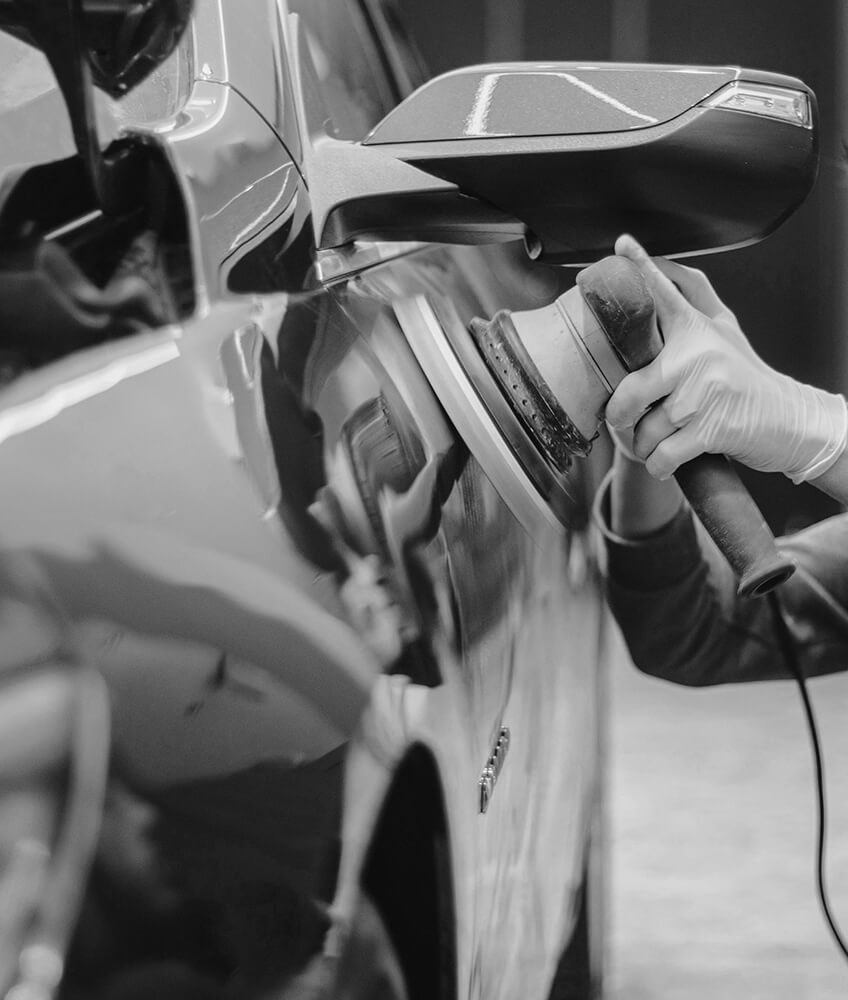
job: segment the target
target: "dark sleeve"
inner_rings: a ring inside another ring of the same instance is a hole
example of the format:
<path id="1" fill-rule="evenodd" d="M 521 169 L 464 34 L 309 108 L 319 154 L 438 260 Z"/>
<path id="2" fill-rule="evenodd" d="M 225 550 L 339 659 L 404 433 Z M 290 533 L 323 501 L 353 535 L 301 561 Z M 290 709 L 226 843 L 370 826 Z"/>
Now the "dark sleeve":
<path id="1" fill-rule="evenodd" d="M 609 477 L 598 492 L 594 516 L 602 538 L 602 557 L 608 601 L 637 667 L 651 675 L 689 686 L 785 678 L 789 676 L 776 642 L 769 602 L 764 598 L 738 598 L 733 572 L 686 505 L 670 523 L 652 535 L 635 541 L 622 538 L 610 531 L 608 505 Z M 796 573 L 779 589 L 780 600 L 807 677 L 848 670 L 848 515 L 835 516 L 777 542 L 796 565 Z"/>

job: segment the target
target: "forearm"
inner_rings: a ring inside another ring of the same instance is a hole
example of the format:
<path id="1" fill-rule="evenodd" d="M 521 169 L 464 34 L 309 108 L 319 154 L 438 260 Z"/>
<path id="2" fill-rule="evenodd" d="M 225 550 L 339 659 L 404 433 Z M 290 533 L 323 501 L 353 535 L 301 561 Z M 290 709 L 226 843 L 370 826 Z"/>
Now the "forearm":
<path id="1" fill-rule="evenodd" d="M 649 674 L 688 685 L 719 684 L 735 672 L 739 650 L 728 630 L 735 590 L 732 572 L 703 535 L 674 480 L 658 482 L 647 474 L 643 466 L 618 452 L 610 474 L 597 496 L 595 517 L 606 541 L 605 571 L 608 601 L 637 667 Z"/>
<path id="2" fill-rule="evenodd" d="M 683 502 L 682 494 L 674 479 L 659 481 L 648 474 L 642 462 L 628 458 L 620 449 L 616 449 L 613 468 L 613 476 L 610 486 L 610 524 L 614 533 L 624 538 L 632 539 L 643 538 L 652 534 L 671 521 Z"/>
<path id="3" fill-rule="evenodd" d="M 673 502 L 680 504 L 680 494 L 660 495 L 652 502 L 632 488 L 637 471 L 619 463 L 599 491 L 594 516 L 605 540 L 605 567 L 608 599 L 637 666 L 646 673 L 685 685 L 696 686 L 787 677 L 786 669 L 772 630 L 772 618 L 766 601 L 738 598 L 733 572 L 691 513 L 683 506 L 673 512 Z M 848 550 L 848 516 L 841 515 L 779 543 L 799 569 L 780 592 L 808 677 L 848 668 L 848 572 L 843 553 Z M 617 522 L 612 515 L 615 491 L 619 491 Z M 647 516 L 627 519 L 644 504 Z M 670 519 L 658 524 L 672 510 Z"/>

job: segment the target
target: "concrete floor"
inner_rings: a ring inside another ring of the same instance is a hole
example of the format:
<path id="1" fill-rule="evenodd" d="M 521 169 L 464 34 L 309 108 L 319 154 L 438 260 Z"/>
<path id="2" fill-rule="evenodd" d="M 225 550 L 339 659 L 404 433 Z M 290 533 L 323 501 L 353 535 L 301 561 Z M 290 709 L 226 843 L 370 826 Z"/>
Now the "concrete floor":
<path id="1" fill-rule="evenodd" d="M 812 758 L 797 688 L 790 682 L 690 691 L 637 674 L 617 640 L 612 675 L 612 909 L 610 1000 L 828 1000 L 848 997 L 848 968 L 832 943 L 817 904 L 814 875 L 815 807 Z M 840 675 L 810 684 L 824 745 L 829 811 L 829 880 L 831 904 L 848 935 L 848 676 Z"/>

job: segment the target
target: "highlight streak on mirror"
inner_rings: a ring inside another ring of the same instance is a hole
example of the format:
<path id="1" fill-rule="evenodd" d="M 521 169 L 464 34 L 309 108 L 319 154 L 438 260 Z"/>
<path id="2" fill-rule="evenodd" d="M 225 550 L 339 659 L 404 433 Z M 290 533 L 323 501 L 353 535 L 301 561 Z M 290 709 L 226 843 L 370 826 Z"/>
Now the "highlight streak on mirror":
<path id="1" fill-rule="evenodd" d="M 559 72 L 555 74 L 587 93 L 597 98 L 624 113 L 650 124 L 658 124 L 658 119 L 635 110 L 612 96 L 569 73 Z"/>
<path id="2" fill-rule="evenodd" d="M 495 91 L 499 81 L 503 76 L 511 80 L 514 74 L 484 74 L 478 85 L 471 111 L 468 116 L 464 125 L 463 132 L 467 137 L 480 136 L 492 136 L 498 134 L 489 131 L 488 123 Z M 552 71 L 545 71 L 536 75 L 549 77 L 554 76 L 565 80 L 582 91 L 629 116 L 649 124 L 657 124 L 659 120 L 655 117 L 637 111 L 611 95 L 595 87 L 571 73 Z"/>
<path id="3" fill-rule="evenodd" d="M 495 89 L 501 74 L 486 74 L 482 78 L 478 86 L 473 106 L 464 126 L 464 134 L 468 136 L 483 135 L 488 134 L 488 118 Z"/>

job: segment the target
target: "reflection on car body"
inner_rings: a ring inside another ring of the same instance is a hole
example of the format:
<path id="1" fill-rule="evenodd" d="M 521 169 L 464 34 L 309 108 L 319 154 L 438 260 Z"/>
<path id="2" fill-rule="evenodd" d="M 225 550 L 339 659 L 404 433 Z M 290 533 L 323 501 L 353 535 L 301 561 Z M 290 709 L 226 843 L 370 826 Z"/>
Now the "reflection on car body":
<path id="1" fill-rule="evenodd" d="M 296 93 L 288 70 L 293 33 L 284 1 L 239 5 L 200 0 L 179 48 L 138 90 L 98 111 L 142 181 L 121 213 L 99 211 L 60 119 L 59 95 L 7 109 L 9 130 L 25 122 L 42 136 L 1 166 L 3 351 L 9 374 L 0 399 L 0 573 L 6 671 L 19 682 L 27 665 L 39 664 L 37 677 L 102 677 L 112 706 L 111 768 L 102 829 L 84 902 L 40 943 L 58 949 L 73 929 L 61 995 L 184 987 L 186 995 L 294 995 L 361 996 L 460 997 L 547 997 L 561 956 L 560 996 L 590 996 L 598 983 L 597 939 L 586 930 L 587 910 L 599 901 L 599 593 L 586 535 L 587 465 L 568 471 L 569 528 L 546 523 L 531 533 L 484 469 L 487 457 L 461 435 L 411 345 L 433 317 L 461 325 L 504 308 L 528 308 L 559 293 L 566 277 L 526 260 L 520 246 L 451 247 L 404 240 L 315 251 L 302 108 L 326 121 L 335 138 L 361 138 L 417 80 L 379 2 L 298 4 L 317 93 Z M 50 764 L 26 772 L 36 788 L 46 789 L 74 744 L 70 735 Z M 26 836 L 51 844 L 65 826 L 36 816 Z M 34 901 L 14 935 L 21 947 L 44 913 Z M 2 956 L 3 989 L 29 972 Z M 5 853 L 19 836 L 0 814 L 0 845 Z M 74 714 L 63 694 L 57 717 Z"/>

